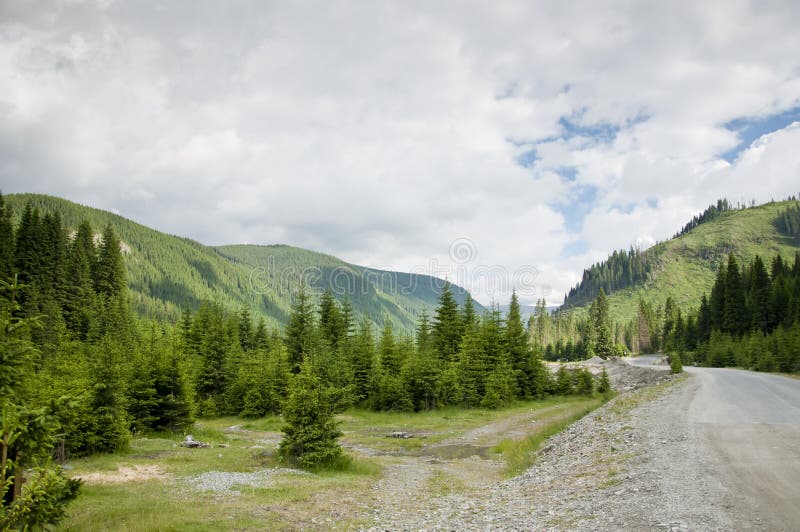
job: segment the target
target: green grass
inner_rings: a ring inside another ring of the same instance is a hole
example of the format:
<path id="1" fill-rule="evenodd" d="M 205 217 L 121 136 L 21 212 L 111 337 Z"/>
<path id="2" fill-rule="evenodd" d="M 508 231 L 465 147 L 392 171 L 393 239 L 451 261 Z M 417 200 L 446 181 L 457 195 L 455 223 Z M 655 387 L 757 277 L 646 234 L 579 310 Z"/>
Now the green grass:
<path id="1" fill-rule="evenodd" d="M 537 458 L 537 452 L 541 446 L 547 439 L 563 430 L 576 421 L 602 405 L 607 399 L 599 397 L 587 398 L 564 404 L 565 408 L 557 412 L 552 412 L 543 419 L 537 418 L 537 430 L 521 439 L 505 439 L 494 447 L 494 451 L 501 454 L 506 463 L 504 475 L 508 477 L 519 475 L 534 464 Z"/>
<path id="2" fill-rule="evenodd" d="M 200 492 L 195 490 L 188 479 L 210 471 L 235 472 L 252 472 L 280 466 L 270 449 L 252 449 L 261 434 L 253 431 L 251 440 L 238 433 L 222 433 L 221 428 L 243 423 L 235 418 L 200 420 L 191 432 L 196 439 L 212 443 L 212 448 L 188 449 L 177 445 L 183 436 L 135 438 L 127 451 L 110 455 L 98 455 L 71 461 L 69 473 L 76 476 L 102 474 L 104 480 L 85 484 L 78 499 L 69 507 L 67 520 L 61 525 L 64 530 L 201 530 L 219 529 L 260 530 L 298 529 L 310 526 L 310 516 L 334 514 L 341 501 L 362 496 L 381 474 L 382 466 L 369 460 L 349 457 L 339 463 L 335 470 L 318 472 L 313 474 L 276 476 L 265 488 L 241 487 L 241 495 L 222 497 L 213 492 Z M 118 483 L 104 481 L 118 477 L 121 468 L 131 470 L 155 468 L 159 478 L 148 478 L 147 474 L 137 481 Z M 267 425 L 275 422 L 264 420 Z"/>
<path id="3" fill-rule="evenodd" d="M 232 417 L 200 420 L 190 431 L 194 438 L 212 444 L 211 448 L 189 449 L 178 446 L 184 435 L 150 435 L 134 438 L 126 451 L 110 455 L 99 455 L 70 461 L 70 475 L 94 478 L 84 486 L 80 496 L 69 508 L 67 518 L 61 528 L 65 530 L 209 530 L 213 529 L 266 530 L 329 529 L 334 522 L 339 529 L 351 529 L 368 524 L 363 510 L 370 505 L 375 493 L 373 489 L 385 468 L 397 463 L 397 454 L 415 458 L 425 448 L 452 438 L 456 440 L 474 429 L 491 426 L 492 430 L 477 440 L 476 445 L 493 446 L 511 432 L 532 435 L 539 442 L 603 402 L 601 398 L 570 397 L 521 402 L 501 410 L 476 410 L 448 409 L 414 414 L 384 413 L 353 409 L 338 416 L 344 433 L 343 442 L 377 451 L 376 455 L 347 452 L 348 456 L 332 469 L 305 474 L 277 475 L 262 487 L 241 486 L 239 496 L 222 496 L 216 493 L 195 491 L 189 479 L 210 471 L 251 473 L 280 466 L 275 458 L 275 446 L 283 420 L 277 417 L 247 420 Z M 462 479 L 462 474 L 485 483 L 498 479 L 497 470 L 489 461 L 455 460 L 442 467 L 420 460 L 421 467 L 433 467 L 424 486 L 426 496 L 445 495 L 474 488 Z M 500 446 L 504 457 L 523 451 L 523 446 L 505 441 Z M 417 436 L 408 440 L 389 438 L 387 433 L 403 429 Z M 136 479 L 125 482 L 112 482 L 122 473 L 138 475 Z"/>

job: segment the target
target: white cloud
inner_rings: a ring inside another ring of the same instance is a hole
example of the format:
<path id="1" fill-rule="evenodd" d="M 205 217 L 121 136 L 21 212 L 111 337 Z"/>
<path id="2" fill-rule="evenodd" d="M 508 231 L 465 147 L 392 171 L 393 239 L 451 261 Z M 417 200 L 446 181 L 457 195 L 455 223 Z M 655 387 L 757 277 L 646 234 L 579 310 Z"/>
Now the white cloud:
<path id="1" fill-rule="evenodd" d="M 176 2 L 155 6 L 127 2 L 59 3 L 35 8 L 24 2 L 0 6 L 0 171 L 4 191 L 44 191 L 111 209 L 157 228 L 208 242 L 286 243 L 318 249 L 355 262 L 402 270 L 447 261 L 450 242 L 467 236 L 479 250 L 475 265 L 502 265 L 513 271 L 536 266 L 539 286 L 552 286 L 551 300 L 558 300 L 589 260 L 597 260 L 616 247 L 668 238 L 695 212 L 720 196 L 767 199 L 797 191 L 796 127 L 765 137 L 731 166 L 718 156 L 740 142 L 723 124 L 736 118 L 769 116 L 800 104 L 798 3 L 684 2 L 535 3 L 522 0 L 462 6 L 422 3 L 254 3 Z M 576 189 L 598 186 L 598 196 L 580 231 L 570 232 L 555 204 L 569 204 Z M 561 259 L 563 247 L 580 238 L 589 243 L 586 255 Z M 535 146 L 538 158 L 530 168 L 521 168 L 516 159 Z M 563 166 L 576 168 L 574 184 L 556 176 Z M 619 128 L 613 137 L 592 135 L 597 128 Z M 562 118 L 582 128 L 568 137 Z M 508 296 L 483 289 L 481 300 Z M 649 198 L 659 199 L 657 210 L 646 205 Z"/>

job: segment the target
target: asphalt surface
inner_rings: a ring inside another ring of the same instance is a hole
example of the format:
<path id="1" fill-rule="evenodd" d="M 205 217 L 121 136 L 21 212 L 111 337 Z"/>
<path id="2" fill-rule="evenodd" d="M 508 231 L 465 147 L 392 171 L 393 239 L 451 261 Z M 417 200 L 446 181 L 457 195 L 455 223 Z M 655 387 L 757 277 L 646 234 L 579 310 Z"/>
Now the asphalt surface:
<path id="1" fill-rule="evenodd" d="M 699 437 L 700 443 L 716 454 L 719 478 L 730 490 L 733 502 L 730 512 L 740 518 L 735 528 L 773 530 L 800 530 L 800 380 L 782 376 L 731 369 L 685 367 L 685 369 L 699 385 L 690 387 L 692 395 L 686 415 Z M 630 361 L 636 365 L 650 365 L 661 357 L 639 357 Z"/>

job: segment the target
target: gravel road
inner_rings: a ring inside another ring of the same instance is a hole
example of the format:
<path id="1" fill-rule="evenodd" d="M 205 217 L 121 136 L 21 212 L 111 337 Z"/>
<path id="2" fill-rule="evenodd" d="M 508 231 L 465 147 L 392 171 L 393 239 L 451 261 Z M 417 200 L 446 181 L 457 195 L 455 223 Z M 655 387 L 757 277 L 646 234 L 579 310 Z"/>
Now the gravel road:
<path id="1" fill-rule="evenodd" d="M 413 511 L 384 513 L 376 509 L 373 530 L 797 530 L 800 523 L 800 380 L 741 371 L 689 368 L 689 375 L 672 384 L 626 393 L 549 440 L 539 461 L 522 476 L 475 490 L 422 501 Z M 654 359 L 640 359 L 636 365 L 649 364 Z"/>

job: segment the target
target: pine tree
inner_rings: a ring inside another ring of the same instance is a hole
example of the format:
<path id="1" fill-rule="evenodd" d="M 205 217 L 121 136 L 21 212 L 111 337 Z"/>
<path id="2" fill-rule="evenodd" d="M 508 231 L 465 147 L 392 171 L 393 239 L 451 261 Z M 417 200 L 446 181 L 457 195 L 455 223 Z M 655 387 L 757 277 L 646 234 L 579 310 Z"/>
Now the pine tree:
<path id="1" fill-rule="evenodd" d="M 222 309 L 219 305 L 206 303 L 201 307 L 192 323 L 192 330 L 191 335 L 199 339 L 197 355 L 199 364 L 199 368 L 195 384 L 195 391 L 199 402 L 199 414 L 206 416 L 215 416 L 223 413 L 222 397 L 226 390 L 230 377 L 228 371 L 230 367 L 229 358 L 231 351 L 231 340 L 227 330 Z"/>
<path id="2" fill-rule="evenodd" d="M 342 434 L 338 428 L 331 407 L 321 389 L 321 383 L 314 373 L 309 363 L 304 362 L 298 373 L 291 378 L 288 395 L 283 408 L 283 416 L 286 424 L 283 428 L 284 436 L 279 446 L 278 452 L 279 458 L 287 463 L 307 469 L 316 469 L 334 465 L 342 456 L 342 449 L 337 440 Z"/>
<path id="3" fill-rule="evenodd" d="M 288 352 L 290 365 L 292 373 L 298 373 L 305 359 L 309 354 L 313 346 L 315 324 L 312 309 L 305 285 L 302 285 L 293 304 L 291 313 L 285 331 L 285 340 Z"/>
<path id="4" fill-rule="evenodd" d="M 590 371 L 584 367 L 577 372 L 575 388 L 575 393 L 579 395 L 591 396 L 594 392 L 594 378 Z"/>
<path id="5" fill-rule="evenodd" d="M 64 305 L 63 303 L 64 316 L 68 330 L 81 340 L 85 340 L 89 337 L 94 319 L 94 314 L 96 307 L 95 294 L 92 279 L 92 264 L 95 254 L 92 229 L 88 223 L 84 221 L 79 227 L 74 238 L 68 247 L 65 274 Z"/>
<path id="6" fill-rule="evenodd" d="M 457 377 L 459 386 L 457 390 L 452 390 L 445 394 L 457 399 L 461 406 L 469 408 L 478 406 L 484 393 L 484 387 L 486 376 L 495 368 L 488 362 L 482 331 L 472 329 L 467 331 L 462 340 L 458 355 L 459 359 L 456 365 Z"/>
<path id="7" fill-rule="evenodd" d="M 504 363 L 495 368 L 486 378 L 485 385 L 485 391 L 481 401 L 481 406 L 493 409 L 504 407 L 512 403 L 516 394 L 517 384 L 513 369 L 509 365 Z"/>
<path id="8" fill-rule="evenodd" d="M 597 297 L 590 310 L 592 322 L 593 332 L 592 336 L 595 353 L 602 358 L 607 358 L 615 353 L 611 333 L 608 302 L 605 291 L 601 288 Z"/>
<path id="9" fill-rule="evenodd" d="M 461 322 L 462 326 L 465 330 L 471 327 L 477 327 L 479 324 L 479 318 L 475 310 L 474 302 L 470 294 L 467 293 L 464 300 L 461 317 Z"/>
<path id="10" fill-rule="evenodd" d="M 242 308 L 239 313 L 238 318 L 238 337 L 241 348 L 246 352 L 256 348 L 251 315 L 249 309 L 245 308 Z"/>
<path id="11" fill-rule="evenodd" d="M 384 318 L 384 324 L 379 341 L 378 348 L 378 353 L 380 364 L 384 372 L 390 375 L 395 376 L 399 375 L 403 360 L 401 349 L 397 344 L 395 339 L 391 322 L 388 318 Z"/>
<path id="12" fill-rule="evenodd" d="M 533 371 L 531 365 L 531 351 L 527 334 L 522 323 L 519 301 L 515 291 L 513 291 L 506 320 L 505 335 L 505 344 L 508 350 L 512 370 L 517 382 L 516 389 L 523 395 L 530 393 L 532 376 Z"/>
<path id="13" fill-rule="evenodd" d="M 600 379 L 597 388 L 598 393 L 607 394 L 611 392 L 611 386 L 608 374 L 605 367 L 603 367 Z"/>
<path id="14" fill-rule="evenodd" d="M 724 288 L 724 297 L 722 321 L 722 326 L 721 330 L 735 335 L 740 335 L 744 333 L 749 325 L 749 321 L 746 315 L 746 310 L 745 293 L 737 262 L 732 252 L 729 256 Z"/>
<path id="15" fill-rule="evenodd" d="M 9 281 L 14 276 L 15 240 L 14 229 L 11 217 L 11 208 L 7 206 L 1 192 L 0 195 L 0 280 Z"/>
<path id="16" fill-rule="evenodd" d="M 181 370 L 178 353 L 170 348 L 157 362 L 154 381 L 154 386 L 156 393 L 157 402 L 153 424 L 153 428 L 157 430 L 178 431 L 186 429 L 193 423 L 191 399 L 187 388 L 185 376 Z"/>
<path id="17" fill-rule="evenodd" d="M 493 304 L 490 311 L 484 314 L 481 324 L 480 333 L 483 346 L 484 356 L 488 371 L 492 370 L 496 367 L 503 363 L 511 364 L 510 353 L 509 355 L 508 347 L 505 342 L 506 338 L 502 316 L 498 305 Z"/>
<path id="18" fill-rule="evenodd" d="M 760 256 L 756 255 L 753 262 L 751 270 L 749 291 L 750 295 L 751 313 L 753 320 L 752 326 L 765 333 L 768 331 L 770 320 L 770 306 L 771 284 L 765 265 Z"/>
<path id="19" fill-rule="evenodd" d="M 712 324 L 711 312 L 708 299 L 705 293 L 702 296 L 700 306 L 698 313 L 696 328 L 697 332 L 696 334 L 698 342 L 706 342 L 710 336 Z"/>
<path id="20" fill-rule="evenodd" d="M 446 283 L 440 296 L 439 302 L 434 319 L 433 334 L 434 344 L 438 357 L 444 361 L 455 361 L 462 335 L 462 325 L 457 304 L 453 296 L 451 289 L 450 284 Z"/>
<path id="21" fill-rule="evenodd" d="M 363 317 L 350 345 L 350 364 L 353 369 L 354 397 L 357 402 L 366 399 L 369 393 L 371 378 L 373 371 L 373 363 L 375 356 L 375 341 L 372 326 L 368 319 Z"/>
<path id="22" fill-rule="evenodd" d="M 61 427 L 49 408 L 39 408 L 31 402 L 30 374 L 37 349 L 25 338 L 28 330 L 38 318 L 23 319 L 15 316 L 20 309 L 16 299 L 20 287 L 16 280 L 10 285 L 0 278 L 1 299 L 0 313 L 0 528 L 7 530 L 49 529 L 64 517 L 65 506 L 76 497 L 82 483 L 81 479 L 66 479 L 59 468 L 41 466 L 32 471 L 28 470 L 49 458 Z"/>
<path id="23" fill-rule="evenodd" d="M 565 396 L 570 395 L 574 392 L 573 383 L 573 378 L 571 372 L 563 365 L 561 365 L 556 374 L 555 390 L 558 395 Z"/>
<path id="24" fill-rule="evenodd" d="M 708 303 L 709 304 L 710 324 L 710 330 L 722 330 L 723 324 L 723 317 L 725 305 L 725 288 L 727 280 L 727 271 L 724 263 L 721 263 L 718 269 L 714 284 L 712 288 Z"/>
<path id="25" fill-rule="evenodd" d="M 104 229 L 98 251 L 94 281 L 96 293 L 107 301 L 120 294 L 124 293 L 126 289 L 125 270 L 122 254 L 120 241 L 110 224 Z"/>
<path id="26" fill-rule="evenodd" d="M 346 334 L 344 330 L 344 320 L 340 309 L 336 301 L 333 296 L 333 292 L 328 288 L 321 296 L 319 304 L 319 326 L 323 339 L 332 348 L 337 350 L 340 340 L 344 340 Z"/>
<path id="27" fill-rule="evenodd" d="M 93 379 L 90 404 L 93 416 L 88 443 L 90 452 L 113 452 L 127 446 L 129 435 L 128 429 L 129 423 L 125 409 L 125 399 L 122 393 L 123 385 L 123 378 L 121 371 L 123 356 L 119 345 L 108 338 L 104 338 L 100 343 L 91 346 L 92 374 Z"/>
<path id="28" fill-rule="evenodd" d="M 41 222 L 38 209 L 34 209 L 29 203 L 24 208 L 16 233 L 15 252 L 15 268 L 18 273 L 20 283 L 25 284 L 28 291 L 38 283 L 41 265 Z"/>

